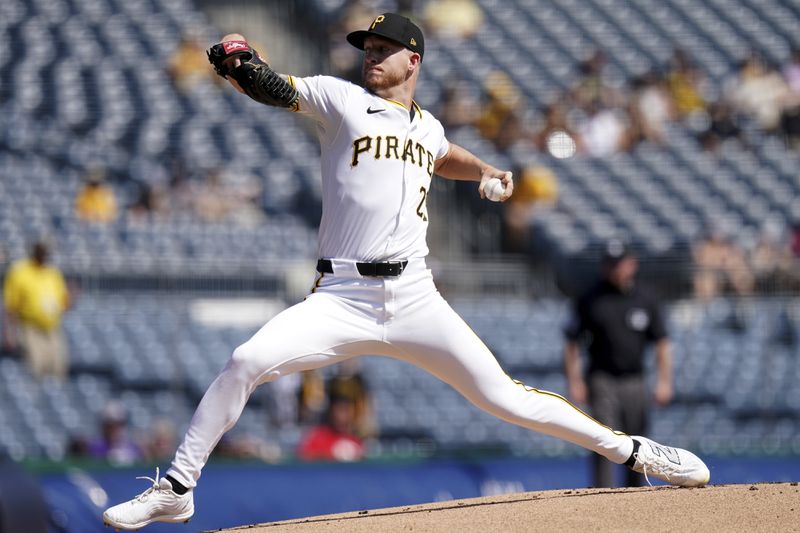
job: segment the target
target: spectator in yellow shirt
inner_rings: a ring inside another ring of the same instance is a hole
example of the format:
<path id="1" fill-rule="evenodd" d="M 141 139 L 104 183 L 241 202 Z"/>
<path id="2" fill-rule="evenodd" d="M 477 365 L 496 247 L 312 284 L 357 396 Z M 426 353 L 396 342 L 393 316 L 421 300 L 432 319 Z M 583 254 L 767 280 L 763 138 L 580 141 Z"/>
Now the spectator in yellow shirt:
<path id="1" fill-rule="evenodd" d="M 686 52 L 681 49 L 676 49 L 670 61 L 670 69 L 666 76 L 666 82 L 667 88 L 673 100 L 674 107 L 680 118 L 686 117 L 696 112 L 703 112 L 707 108 L 702 89 L 704 81 L 702 72 L 695 65 Z"/>
<path id="2" fill-rule="evenodd" d="M 537 164 L 531 164 L 515 174 L 519 176 L 519 181 L 515 188 L 515 193 L 511 201 L 504 204 L 504 218 L 505 226 L 504 230 L 505 246 L 506 250 L 513 253 L 524 253 L 528 251 L 531 226 L 534 220 L 533 213 L 535 209 L 556 205 L 558 197 L 558 184 L 556 175 L 550 168 Z"/>
<path id="3" fill-rule="evenodd" d="M 217 81 L 213 71 L 209 66 L 204 45 L 200 36 L 190 32 L 183 37 L 169 61 L 168 72 L 179 90 L 183 92 L 190 92 L 194 87 L 203 82 L 209 83 Z M 258 47 L 257 50 L 263 50 L 263 47 Z"/>
<path id="4" fill-rule="evenodd" d="M 473 0 L 431 0 L 426 6 L 424 12 L 424 19 L 427 27 L 438 36 L 459 39 L 469 38 L 477 33 L 483 25 L 484 17 L 481 7 Z"/>
<path id="5" fill-rule="evenodd" d="M 85 180 L 84 186 L 78 193 L 76 197 L 75 204 L 76 214 L 78 218 L 89 222 L 104 223 L 112 222 L 118 217 L 117 205 L 113 190 L 105 181 L 105 177 L 103 171 L 95 169 L 89 172 Z"/>
<path id="6" fill-rule="evenodd" d="M 37 242 L 33 247 L 30 258 L 18 261 L 11 266 L 6 276 L 4 284 L 4 303 L 9 326 L 7 332 L 11 338 L 7 340 L 10 345 L 19 347 L 33 374 L 39 377 L 52 376 L 61 379 L 65 378 L 68 370 L 67 351 L 61 327 L 61 320 L 70 303 L 69 292 L 62 274 L 56 267 L 48 265 L 49 250 L 45 243 Z"/>

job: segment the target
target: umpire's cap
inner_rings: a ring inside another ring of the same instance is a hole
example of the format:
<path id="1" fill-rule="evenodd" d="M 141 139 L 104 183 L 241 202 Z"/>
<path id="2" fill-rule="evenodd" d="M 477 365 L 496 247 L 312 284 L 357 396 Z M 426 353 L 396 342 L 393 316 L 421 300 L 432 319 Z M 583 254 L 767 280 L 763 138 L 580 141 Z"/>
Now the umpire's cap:
<path id="1" fill-rule="evenodd" d="M 602 253 L 602 263 L 607 266 L 614 266 L 626 258 L 635 256 L 635 254 L 627 243 L 618 239 L 612 239 L 606 242 Z"/>
<path id="2" fill-rule="evenodd" d="M 384 13 L 375 18 L 368 30 L 360 30 L 352 32 L 347 35 L 348 42 L 357 48 L 363 50 L 365 38 L 371 35 L 382 37 L 396 42 L 404 46 L 414 52 L 419 53 L 421 57 L 424 55 L 424 38 L 421 29 L 409 19 L 401 15 L 393 13 Z"/>

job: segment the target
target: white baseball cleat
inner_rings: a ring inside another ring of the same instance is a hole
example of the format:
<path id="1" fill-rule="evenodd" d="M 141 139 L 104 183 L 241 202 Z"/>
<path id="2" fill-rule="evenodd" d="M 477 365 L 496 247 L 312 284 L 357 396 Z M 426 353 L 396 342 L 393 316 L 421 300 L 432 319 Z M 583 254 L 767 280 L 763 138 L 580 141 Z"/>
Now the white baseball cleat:
<path id="1" fill-rule="evenodd" d="M 159 478 L 159 471 L 157 467 L 155 479 L 147 477 L 139 477 L 135 479 L 145 479 L 150 481 L 154 484 L 145 491 L 131 500 L 109 508 L 104 512 L 103 517 L 104 524 L 123 530 L 137 530 L 153 522 L 188 522 L 194 512 L 193 495 L 191 489 L 183 495 L 179 495 L 173 491 L 170 481 L 165 478 Z"/>
<path id="2" fill-rule="evenodd" d="M 638 449 L 632 454 L 635 461 L 631 468 L 635 471 L 644 474 L 649 485 L 651 476 L 676 486 L 691 487 L 704 486 L 710 481 L 710 471 L 702 460 L 692 453 L 683 449 L 664 446 L 644 437 L 632 436 L 633 440 L 639 443 Z"/>

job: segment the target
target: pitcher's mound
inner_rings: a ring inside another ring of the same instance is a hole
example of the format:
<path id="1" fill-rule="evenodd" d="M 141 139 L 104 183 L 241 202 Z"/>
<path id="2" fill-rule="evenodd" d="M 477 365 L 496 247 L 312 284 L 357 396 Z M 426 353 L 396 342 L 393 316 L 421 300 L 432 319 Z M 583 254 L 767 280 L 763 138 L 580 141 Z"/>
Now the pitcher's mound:
<path id="1" fill-rule="evenodd" d="M 328 532 L 369 533 L 402 531 L 503 533 L 541 531 L 565 533 L 641 531 L 654 532 L 727 531 L 800 532 L 800 485 L 793 483 L 712 486 L 691 489 L 668 487 L 613 489 L 578 489 L 522 493 L 315 517 L 240 527 L 219 531 L 239 531 L 271 533 Z"/>

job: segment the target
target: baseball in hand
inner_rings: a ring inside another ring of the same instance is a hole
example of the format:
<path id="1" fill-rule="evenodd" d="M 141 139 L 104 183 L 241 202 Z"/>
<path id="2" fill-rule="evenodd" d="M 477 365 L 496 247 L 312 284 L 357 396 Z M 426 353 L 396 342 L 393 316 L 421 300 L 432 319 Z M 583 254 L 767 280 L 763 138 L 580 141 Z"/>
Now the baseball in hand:
<path id="1" fill-rule="evenodd" d="M 505 188 L 502 182 L 499 178 L 492 178 L 488 180 L 484 188 L 484 193 L 486 198 L 494 202 L 499 202 L 501 198 L 505 191 Z"/>

